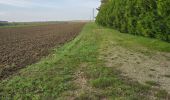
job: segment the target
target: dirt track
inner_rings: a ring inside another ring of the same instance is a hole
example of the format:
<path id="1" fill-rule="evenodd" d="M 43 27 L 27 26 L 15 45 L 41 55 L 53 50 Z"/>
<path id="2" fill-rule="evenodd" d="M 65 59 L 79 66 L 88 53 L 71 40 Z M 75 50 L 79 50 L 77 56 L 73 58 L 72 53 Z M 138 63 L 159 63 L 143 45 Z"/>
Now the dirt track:
<path id="1" fill-rule="evenodd" d="M 26 66 L 36 62 L 37 61 L 44 56 L 48 55 L 50 50 L 54 47 L 64 43 L 71 40 L 72 39 L 80 32 L 85 23 L 63 23 L 61 24 L 46 25 L 40 26 L 18 27 L 19 28 L 8 28 L 0 29 L 0 80 L 6 78 L 11 75 L 18 71 L 20 69 L 25 67 Z"/>
<path id="2" fill-rule="evenodd" d="M 109 39 L 109 34 L 106 39 L 104 41 L 104 46 L 102 46 L 100 51 L 101 53 L 99 59 L 104 59 L 105 62 L 107 67 L 110 67 L 120 71 L 122 76 L 133 80 L 145 85 L 151 85 L 152 87 L 164 90 L 166 90 L 169 94 L 170 92 L 170 53 L 164 52 L 152 51 L 144 47 L 140 49 L 145 52 L 145 51 L 149 52 L 149 54 L 145 54 L 136 50 L 132 49 L 129 49 L 119 45 L 118 42 L 114 41 L 114 39 L 110 38 Z"/>

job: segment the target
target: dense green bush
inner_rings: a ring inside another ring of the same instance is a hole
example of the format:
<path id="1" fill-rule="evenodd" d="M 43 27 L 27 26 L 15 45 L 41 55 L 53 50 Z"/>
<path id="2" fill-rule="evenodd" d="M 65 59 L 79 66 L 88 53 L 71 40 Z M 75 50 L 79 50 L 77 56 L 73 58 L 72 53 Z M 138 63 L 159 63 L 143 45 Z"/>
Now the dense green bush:
<path id="1" fill-rule="evenodd" d="M 102 4 L 100 8 L 99 12 L 97 16 L 96 21 L 98 24 L 116 29 L 122 32 L 127 33 L 138 35 L 146 36 L 148 37 L 157 38 L 170 42 L 170 0 L 102 0 Z"/>

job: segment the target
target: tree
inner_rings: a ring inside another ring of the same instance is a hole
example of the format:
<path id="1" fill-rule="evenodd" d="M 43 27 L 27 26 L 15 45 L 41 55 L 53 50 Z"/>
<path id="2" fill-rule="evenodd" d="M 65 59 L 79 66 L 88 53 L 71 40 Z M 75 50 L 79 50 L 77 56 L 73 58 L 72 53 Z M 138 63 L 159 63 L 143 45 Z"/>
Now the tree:
<path id="1" fill-rule="evenodd" d="M 99 12 L 96 19 L 96 23 L 100 24 L 101 25 L 113 28 L 125 33 L 129 33 L 132 34 L 145 36 L 153 38 L 157 38 L 170 42 L 170 0 L 101 0 L 102 4 L 100 8 Z"/>

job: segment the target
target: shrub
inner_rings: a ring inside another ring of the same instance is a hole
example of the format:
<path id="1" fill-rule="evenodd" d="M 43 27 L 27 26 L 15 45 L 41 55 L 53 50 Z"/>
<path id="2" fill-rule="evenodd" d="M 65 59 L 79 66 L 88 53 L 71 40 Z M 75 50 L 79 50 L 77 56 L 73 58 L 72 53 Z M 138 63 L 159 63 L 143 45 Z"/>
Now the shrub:
<path id="1" fill-rule="evenodd" d="M 102 4 L 99 10 L 99 12 L 96 18 L 96 23 L 97 23 L 101 25 L 113 28 L 119 30 L 120 32 L 133 34 L 138 35 L 146 36 L 147 37 L 156 38 L 170 42 L 170 0 L 102 0 L 103 3 Z"/>

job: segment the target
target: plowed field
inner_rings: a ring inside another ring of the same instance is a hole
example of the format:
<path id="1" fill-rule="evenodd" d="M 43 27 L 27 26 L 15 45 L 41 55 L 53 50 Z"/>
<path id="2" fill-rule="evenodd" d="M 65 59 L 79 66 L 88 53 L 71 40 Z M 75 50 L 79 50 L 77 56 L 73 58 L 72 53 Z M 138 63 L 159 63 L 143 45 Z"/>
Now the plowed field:
<path id="1" fill-rule="evenodd" d="M 42 58 L 42 57 L 47 56 L 52 48 L 60 45 L 64 43 L 73 39 L 81 30 L 85 23 L 64 23 L 60 24 L 54 24 L 50 25 L 34 26 L 21 27 L 11 28 L 1 28 L 0 31 L 0 80 L 6 78 L 11 75 L 12 75 L 18 71 L 18 70 L 23 68 L 30 64 L 34 63 Z"/>

